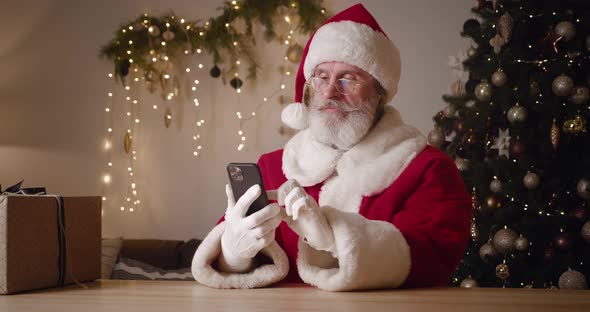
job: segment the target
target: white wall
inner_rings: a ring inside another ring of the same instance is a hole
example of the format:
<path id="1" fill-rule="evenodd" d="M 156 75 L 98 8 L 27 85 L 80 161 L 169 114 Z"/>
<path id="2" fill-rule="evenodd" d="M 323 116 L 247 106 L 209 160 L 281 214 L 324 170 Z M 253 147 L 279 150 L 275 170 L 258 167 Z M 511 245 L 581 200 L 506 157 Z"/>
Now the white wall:
<path id="1" fill-rule="evenodd" d="M 226 181 L 225 164 L 231 161 L 256 161 L 259 154 L 281 148 L 288 138 L 278 133 L 281 106 L 274 100 L 262 105 L 261 99 L 278 88 L 276 69 L 285 51 L 274 43 L 258 51 L 264 69 L 255 85 L 247 84 L 241 96 L 208 75 L 212 62 L 207 55 L 191 58 L 192 67 L 201 62 L 205 68 L 192 76 L 201 81 L 198 96 L 202 107 L 201 114 L 205 121 L 202 156 L 196 159 L 191 153 L 192 124 L 196 121 L 189 97 L 171 105 L 175 119 L 169 130 L 163 126 L 163 101 L 145 91 L 140 95 L 142 120 L 136 137 L 137 148 L 136 177 L 142 208 L 134 213 L 120 212 L 118 203 L 127 187 L 126 157 L 122 150 L 124 119 L 120 106 L 115 108 L 118 117 L 115 129 L 113 183 L 105 190 L 100 176 L 105 172 L 106 155 L 104 151 L 106 93 L 114 88 L 119 95 L 123 91 L 105 76 L 113 67 L 107 60 L 97 58 L 100 47 L 110 40 L 119 26 L 145 12 L 157 15 L 173 10 L 178 16 L 193 20 L 217 16 L 221 1 L 147 1 L 3 0 L 0 12 L 0 109 L 0 183 L 5 187 L 25 178 L 25 186 L 46 186 L 50 192 L 68 195 L 106 195 L 108 199 L 104 204 L 103 236 L 181 239 L 204 237 L 225 209 L 224 185 Z M 470 43 L 458 35 L 463 23 L 470 15 L 471 0 L 438 1 L 416 0 L 382 1 L 363 1 L 399 48 L 402 56 L 402 79 L 394 103 L 407 121 L 427 133 L 432 127 L 431 117 L 444 106 L 441 97 L 455 78 L 447 66 L 447 58 Z M 238 123 L 235 111 L 252 112 L 258 104 L 257 118 L 245 126 L 250 148 L 244 152 L 236 151 Z M 325 1 L 325 7 L 334 13 L 351 5 L 357 1 Z M 292 98 L 293 79 L 287 79 L 286 97 Z M 154 103 L 162 107 L 157 112 L 150 108 Z M 300 44 L 305 45 L 305 39 L 300 37 Z"/>

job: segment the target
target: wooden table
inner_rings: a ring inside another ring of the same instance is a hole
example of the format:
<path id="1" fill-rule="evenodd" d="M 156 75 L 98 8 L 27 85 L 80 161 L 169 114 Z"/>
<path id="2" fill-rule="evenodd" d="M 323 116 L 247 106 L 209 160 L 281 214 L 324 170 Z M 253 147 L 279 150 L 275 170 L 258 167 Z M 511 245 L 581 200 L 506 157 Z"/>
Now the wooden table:
<path id="1" fill-rule="evenodd" d="M 523 311 L 590 311 L 590 291 L 549 289 L 487 289 L 483 288 L 469 289 L 453 288 L 398 290 L 334 293 L 300 285 L 287 285 L 278 287 L 250 290 L 226 290 L 210 289 L 193 282 L 167 281 L 124 281 L 102 280 L 88 284 L 87 290 L 76 285 L 63 288 L 50 289 L 0 297 L 0 312 L 51 311 L 79 311 L 83 312 L 104 311 L 161 311 L 166 312 L 189 311 L 229 311 L 233 312 L 250 311 L 321 311 L 334 312 L 357 311 L 369 312 L 378 311 L 426 311 L 430 312 L 463 311 L 477 312 L 482 311 Z"/>

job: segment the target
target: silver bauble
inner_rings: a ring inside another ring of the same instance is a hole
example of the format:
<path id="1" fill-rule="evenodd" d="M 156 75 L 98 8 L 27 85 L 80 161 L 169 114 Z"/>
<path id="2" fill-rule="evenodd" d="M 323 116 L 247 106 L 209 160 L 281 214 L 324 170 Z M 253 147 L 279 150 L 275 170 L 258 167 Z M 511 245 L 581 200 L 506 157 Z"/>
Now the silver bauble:
<path id="1" fill-rule="evenodd" d="M 576 29 L 574 24 L 568 21 L 562 21 L 555 26 L 554 30 L 555 34 L 559 37 L 563 37 L 563 41 L 568 41 L 574 38 L 576 33 Z"/>
<path id="2" fill-rule="evenodd" d="M 492 75 L 491 80 L 494 86 L 499 87 L 503 86 L 507 81 L 509 79 L 503 70 L 498 70 Z"/>
<path id="3" fill-rule="evenodd" d="M 445 136 L 443 130 L 439 128 L 433 128 L 428 135 L 428 143 L 432 146 L 436 147 L 440 149 L 444 143 L 445 141 Z"/>
<path id="4" fill-rule="evenodd" d="M 555 95 L 564 97 L 570 95 L 574 86 L 574 83 L 571 77 L 561 74 L 554 79 L 552 83 L 552 90 Z"/>
<path id="5" fill-rule="evenodd" d="M 509 253 L 513 250 L 515 241 L 518 236 L 515 232 L 509 229 L 505 228 L 500 230 L 494 235 L 493 242 L 494 249 L 500 253 L 505 254 Z"/>
<path id="6" fill-rule="evenodd" d="M 561 274 L 558 282 L 559 288 L 564 289 L 587 289 L 588 287 L 585 275 L 580 272 L 573 270 L 568 270 Z"/>
<path id="7" fill-rule="evenodd" d="M 456 112 L 456 110 L 454 106 L 453 105 L 449 105 L 443 109 L 443 115 L 447 118 L 453 118 Z"/>
<path id="8" fill-rule="evenodd" d="M 492 85 L 488 82 L 484 80 L 484 81 L 480 82 L 475 88 L 475 95 L 477 99 L 483 102 L 489 101 L 491 99 L 492 95 Z"/>
<path id="9" fill-rule="evenodd" d="M 170 30 L 166 30 L 162 35 L 163 39 L 166 41 L 170 41 L 174 39 L 175 38 L 175 34 L 171 31 Z"/>
<path id="10" fill-rule="evenodd" d="M 482 245 L 479 250 L 479 255 L 481 259 L 485 262 L 492 260 L 498 256 L 497 252 L 494 248 L 490 243 L 485 243 L 487 244 Z"/>
<path id="11" fill-rule="evenodd" d="M 581 235 L 584 240 L 589 243 L 590 243 L 590 221 L 587 221 L 582 227 L 581 231 Z"/>
<path id="12" fill-rule="evenodd" d="M 514 246 L 516 250 L 523 252 L 527 250 L 529 245 L 529 242 L 527 238 L 522 236 L 519 237 L 514 240 Z"/>
<path id="13" fill-rule="evenodd" d="M 518 105 L 514 105 L 508 110 L 507 114 L 507 118 L 508 120 L 511 124 L 520 123 L 524 122 L 527 119 L 528 113 L 526 108 L 522 106 Z"/>
<path id="14" fill-rule="evenodd" d="M 470 163 L 468 159 L 458 157 L 455 159 L 455 163 L 459 171 L 465 171 L 469 169 L 470 165 Z"/>
<path id="15" fill-rule="evenodd" d="M 532 172 L 528 172 L 524 177 L 523 179 L 523 183 L 526 188 L 530 190 L 536 189 L 539 186 L 540 182 L 540 178 L 537 174 Z"/>
<path id="16" fill-rule="evenodd" d="M 502 182 L 498 179 L 494 179 L 490 184 L 490 190 L 495 193 L 501 193 L 502 191 Z"/>
<path id="17" fill-rule="evenodd" d="M 590 199 L 590 180 L 586 178 L 581 178 L 577 184 L 577 192 L 580 197 L 586 200 Z"/>
<path id="18" fill-rule="evenodd" d="M 461 282 L 460 287 L 465 288 L 471 288 L 478 287 L 478 285 L 477 281 L 469 277 L 467 278 L 466 278 Z"/>
<path id="19" fill-rule="evenodd" d="M 157 26 L 153 25 L 148 27 L 148 31 L 151 36 L 156 37 L 160 35 L 160 30 Z"/>
<path id="20" fill-rule="evenodd" d="M 573 88 L 572 93 L 570 97 L 570 101 L 576 104 L 580 105 L 585 103 L 590 97 L 590 91 L 588 87 L 582 86 L 578 86 Z"/>

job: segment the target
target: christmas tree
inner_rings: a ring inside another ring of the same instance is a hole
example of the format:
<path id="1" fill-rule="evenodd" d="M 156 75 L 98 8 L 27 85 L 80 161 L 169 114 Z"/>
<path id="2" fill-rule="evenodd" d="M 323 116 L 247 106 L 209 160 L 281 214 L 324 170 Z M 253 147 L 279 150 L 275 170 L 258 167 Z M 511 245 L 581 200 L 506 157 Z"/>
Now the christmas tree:
<path id="1" fill-rule="evenodd" d="M 590 0 L 503 0 L 490 1 L 480 0 L 472 10 L 476 18 L 465 21 L 461 35 L 472 39 L 473 43 L 468 50 L 451 59 L 451 64 L 460 75 L 460 79 L 451 85 L 451 94 L 442 97 L 448 106 L 433 118 L 435 125 L 428 137 L 430 144 L 443 150 L 453 158 L 473 198 L 473 218 L 469 242 L 463 260 L 450 280 L 451 285 L 496 287 L 573 288 L 587 288 L 590 268 L 590 138 L 587 121 L 590 116 Z"/>

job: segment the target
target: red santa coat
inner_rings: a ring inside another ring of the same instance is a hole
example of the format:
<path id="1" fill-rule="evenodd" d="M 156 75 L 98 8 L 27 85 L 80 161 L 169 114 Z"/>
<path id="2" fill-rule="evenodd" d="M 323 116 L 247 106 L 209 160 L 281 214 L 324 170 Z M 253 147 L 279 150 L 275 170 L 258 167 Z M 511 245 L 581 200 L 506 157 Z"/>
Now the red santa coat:
<path id="1" fill-rule="evenodd" d="M 283 222 L 276 231 L 276 241 L 261 252 L 273 260 L 248 273 L 238 274 L 218 272 L 214 264 L 221 251 L 220 239 L 224 229 L 224 222 L 220 223 L 205 239 L 193 259 L 193 274 L 197 281 L 212 287 L 227 288 L 262 287 L 279 281 L 292 282 L 301 281 L 328 290 L 348 290 L 378 288 L 439 286 L 445 285 L 449 276 L 455 269 L 464 251 L 469 233 L 471 214 L 471 199 L 453 162 L 447 155 L 432 147 L 426 146 L 426 140 L 416 129 L 403 123 L 397 111 L 388 106 L 382 119 L 364 139 L 348 151 L 339 151 L 314 140 L 308 128 L 301 131 L 286 144 L 285 149 L 263 155 L 259 161 L 266 190 L 276 189 L 288 179 L 295 179 L 305 187 L 306 192 L 317 200 L 333 231 L 336 249 L 333 254 L 312 249 L 305 243 Z"/>

